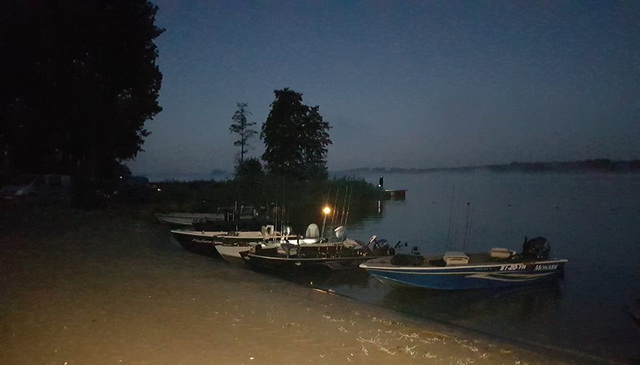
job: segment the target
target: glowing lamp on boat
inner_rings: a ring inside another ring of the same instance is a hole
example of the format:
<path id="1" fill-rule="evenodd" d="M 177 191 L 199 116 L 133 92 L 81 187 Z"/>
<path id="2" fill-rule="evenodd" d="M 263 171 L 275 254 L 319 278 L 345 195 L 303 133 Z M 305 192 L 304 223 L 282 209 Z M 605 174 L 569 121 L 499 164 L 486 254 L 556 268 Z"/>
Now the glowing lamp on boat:
<path id="1" fill-rule="evenodd" d="M 322 210 L 322 211 L 324 215 L 322 228 L 321 233 L 321 237 L 324 237 L 324 233 L 326 222 L 326 217 L 331 213 L 331 209 L 329 206 L 325 206 Z"/>

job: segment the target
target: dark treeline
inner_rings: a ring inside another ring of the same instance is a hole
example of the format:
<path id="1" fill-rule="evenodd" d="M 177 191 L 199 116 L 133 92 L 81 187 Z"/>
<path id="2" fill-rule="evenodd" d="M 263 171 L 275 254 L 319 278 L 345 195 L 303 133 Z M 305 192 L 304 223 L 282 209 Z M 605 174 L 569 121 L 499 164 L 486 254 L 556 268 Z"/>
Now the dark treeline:
<path id="1" fill-rule="evenodd" d="M 384 192 L 363 180 L 343 178 L 339 179 L 306 181 L 280 179 L 266 176 L 264 178 L 247 183 L 238 181 L 226 181 L 220 182 L 210 181 L 172 182 L 155 183 L 160 189 L 154 201 L 157 210 L 165 211 L 214 212 L 226 212 L 234 208 L 253 207 L 268 221 L 277 218 L 292 226 L 295 232 L 303 232 L 307 224 L 314 222 L 318 224 L 323 220 L 322 207 L 329 206 L 332 210 L 327 220 L 336 224 L 341 221 L 356 222 L 372 213 L 378 200 L 384 199 Z"/>
<path id="2" fill-rule="evenodd" d="M 591 171 L 614 172 L 623 172 L 640 171 L 640 160 L 630 161 L 614 161 L 606 159 L 596 159 L 592 160 L 553 162 L 513 163 L 506 165 L 491 165 L 486 167 L 494 171 L 507 171 L 546 172 L 584 172 Z"/>
<path id="3" fill-rule="evenodd" d="M 509 164 L 501 164 L 448 168 L 361 168 L 347 170 L 351 173 L 418 173 L 443 171 L 464 172 L 480 170 L 488 170 L 496 172 L 554 172 L 558 173 L 573 172 L 609 172 L 613 173 L 636 172 L 640 172 L 640 160 L 620 161 L 605 159 L 594 159 L 590 160 L 569 161 L 553 162 L 513 162 Z"/>

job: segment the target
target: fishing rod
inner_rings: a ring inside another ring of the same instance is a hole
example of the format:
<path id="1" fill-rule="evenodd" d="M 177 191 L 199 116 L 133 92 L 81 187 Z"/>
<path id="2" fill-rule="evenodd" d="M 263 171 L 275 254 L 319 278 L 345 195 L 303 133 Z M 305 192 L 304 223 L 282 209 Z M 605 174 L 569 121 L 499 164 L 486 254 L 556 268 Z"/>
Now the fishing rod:
<path id="1" fill-rule="evenodd" d="M 463 243 L 463 251 L 467 251 L 467 235 L 470 229 L 470 217 L 471 203 L 467 202 L 466 222 L 464 234 Z"/>
<path id="2" fill-rule="evenodd" d="M 353 189 L 351 189 L 349 193 L 349 197 L 348 201 L 347 212 L 344 220 L 344 224 L 342 225 L 346 226 L 347 225 L 347 221 L 350 213 L 350 208 L 353 191 Z"/>
<path id="3" fill-rule="evenodd" d="M 338 186 L 336 190 L 336 193 L 334 203 L 334 214 L 332 215 L 330 224 L 333 226 L 335 222 L 335 218 L 337 214 L 338 198 L 340 190 L 340 186 Z M 326 205 L 328 206 L 328 201 Z"/>
<path id="4" fill-rule="evenodd" d="M 345 218 L 346 211 L 346 207 L 347 199 L 349 192 L 350 189 L 349 186 L 347 186 L 345 192 L 345 194 L 343 200 L 343 205 L 342 205 L 340 221 L 339 225 L 343 225 L 343 222 Z"/>
<path id="5" fill-rule="evenodd" d="M 450 205 L 449 219 L 448 223 L 447 242 L 449 248 L 453 247 L 452 246 L 452 223 L 453 209 L 455 193 L 455 186 L 454 184 L 452 191 L 452 193 Z"/>

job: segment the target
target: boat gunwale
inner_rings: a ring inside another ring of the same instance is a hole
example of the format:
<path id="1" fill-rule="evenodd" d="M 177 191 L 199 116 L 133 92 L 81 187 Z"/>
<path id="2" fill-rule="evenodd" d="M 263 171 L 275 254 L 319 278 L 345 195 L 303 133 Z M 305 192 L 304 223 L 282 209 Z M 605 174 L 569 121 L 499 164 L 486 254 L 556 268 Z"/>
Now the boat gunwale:
<path id="1" fill-rule="evenodd" d="M 366 260 L 364 261 L 375 259 L 382 256 L 356 256 L 334 257 L 320 257 L 314 258 L 308 257 L 300 258 L 296 256 L 285 257 L 258 255 L 250 253 L 245 256 L 244 260 L 250 261 L 251 258 L 255 258 L 262 259 L 268 261 L 336 261 L 359 260 Z M 248 260 L 246 257 L 250 257 Z"/>
<path id="2" fill-rule="evenodd" d="M 213 238 L 227 235 L 229 231 L 198 231 L 186 230 L 182 230 L 176 229 L 178 230 L 171 230 L 170 233 L 175 234 L 193 237 L 204 237 Z M 218 234 L 213 234 L 215 233 L 220 233 Z"/>
<path id="3" fill-rule="evenodd" d="M 545 265 L 550 264 L 564 264 L 568 262 L 568 259 L 551 259 L 553 260 L 515 261 L 507 261 L 483 264 L 465 265 L 438 266 L 427 264 L 414 266 L 406 265 L 394 265 L 390 263 L 381 263 L 379 264 L 374 262 L 362 263 L 360 267 L 366 270 L 376 270 L 388 272 L 415 272 L 424 271 L 428 272 L 437 271 L 442 271 L 447 272 L 456 271 L 456 273 L 463 273 L 465 269 L 473 269 L 498 267 L 506 265 L 521 264 L 530 265 L 537 264 L 541 264 Z M 508 272 L 522 270 L 504 270 Z"/>

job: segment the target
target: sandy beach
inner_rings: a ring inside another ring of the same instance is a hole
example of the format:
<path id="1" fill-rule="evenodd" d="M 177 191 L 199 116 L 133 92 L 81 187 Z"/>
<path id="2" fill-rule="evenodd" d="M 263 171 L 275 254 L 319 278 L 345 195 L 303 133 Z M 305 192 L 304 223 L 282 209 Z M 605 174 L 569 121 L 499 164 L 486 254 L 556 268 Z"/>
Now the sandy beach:
<path id="1" fill-rule="evenodd" d="M 362 364 L 576 364 L 570 357 L 544 353 L 443 325 L 415 320 L 392 312 L 185 251 L 171 238 L 168 228 L 155 220 L 152 213 L 143 207 L 114 207 L 99 212 L 60 207 L 30 207 L 1 202 L 0 216 L 0 363 L 61 365 L 88 364 Z"/>

